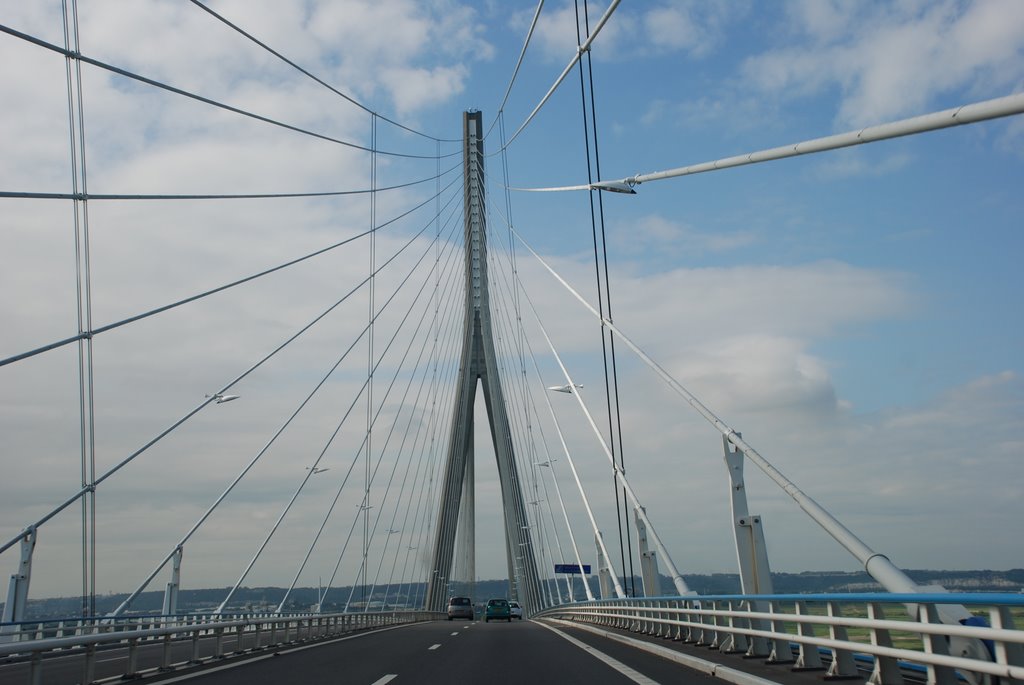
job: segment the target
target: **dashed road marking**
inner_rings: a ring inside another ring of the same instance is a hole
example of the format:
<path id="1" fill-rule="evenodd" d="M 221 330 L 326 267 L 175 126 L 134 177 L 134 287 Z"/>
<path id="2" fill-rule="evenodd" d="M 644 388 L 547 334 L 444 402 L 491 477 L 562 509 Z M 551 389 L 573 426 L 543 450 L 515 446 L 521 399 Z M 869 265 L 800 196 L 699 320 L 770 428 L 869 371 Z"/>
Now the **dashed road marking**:
<path id="1" fill-rule="evenodd" d="M 392 680 L 397 677 L 397 674 L 387 674 L 376 681 L 371 685 L 384 685 Z"/>
<path id="2" fill-rule="evenodd" d="M 429 650 L 435 650 L 437 649 L 442 645 L 439 643 L 435 644 L 434 644 L 427 649 Z"/>

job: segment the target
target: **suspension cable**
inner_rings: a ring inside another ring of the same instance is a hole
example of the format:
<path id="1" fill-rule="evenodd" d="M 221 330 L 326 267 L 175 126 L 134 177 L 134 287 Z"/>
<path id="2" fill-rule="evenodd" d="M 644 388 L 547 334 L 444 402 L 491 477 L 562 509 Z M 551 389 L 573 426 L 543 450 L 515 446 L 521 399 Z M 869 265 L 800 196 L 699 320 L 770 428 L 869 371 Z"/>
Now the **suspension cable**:
<path id="1" fill-rule="evenodd" d="M 366 284 L 369 279 L 365 278 L 341 298 L 315 317 L 273 350 L 222 387 L 158 434 L 93 481 L 88 487 L 84 487 L 28 527 L 37 528 L 48 521 L 119 471 L 180 426 L 217 398 L 256 370 L 318 323 Z M 388 266 L 410 246 L 430 225 L 426 224 L 377 269 L 378 273 Z M 21 540 L 24 534 L 20 534 L 0 546 L 0 554 Z"/>
<path id="2" fill-rule="evenodd" d="M 580 566 L 582 575 L 583 563 L 575 537 L 564 504 L 555 474 L 553 460 L 548 452 L 548 463 L 551 469 L 552 480 L 554 480 L 556 491 L 575 554 L 577 562 Z M 555 414 L 549 398 L 546 392 L 541 392 L 544 398 L 554 423 L 565 454 L 569 460 L 575 477 L 575 466 L 565 441 L 556 415 Z M 523 338 L 530 355 L 540 387 L 544 387 L 543 379 L 540 372 L 529 338 Z M 593 600 L 593 595 L 584 573 L 582 580 L 588 600 Z M 580 481 L 577 475 L 576 482 L 580 489 L 580 493 L 585 506 L 589 507 L 589 503 L 584 492 Z M 502 277 L 506 277 L 504 270 L 498 270 Z M 547 451 L 546 442 L 541 441 Z M 520 282 L 518 287 L 523 287 Z M 506 282 L 506 289 L 509 287 Z M 543 434 L 542 426 L 541 430 Z M 593 517 L 591 519 L 593 523 Z"/>
<path id="3" fill-rule="evenodd" d="M 257 38 L 198 0 L 192 0 L 193 4 L 200 8 L 246 38 L 317 83 L 359 108 L 379 119 L 411 133 L 439 142 L 462 142 L 458 139 L 443 139 L 424 133 L 393 120 L 374 111 L 313 74 Z"/>
<path id="4" fill-rule="evenodd" d="M 79 395 L 81 472 L 81 488 L 86 491 L 81 500 L 82 553 L 82 616 L 92 616 L 95 612 L 95 573 L 96 495 L 93 486 L 96 472 L 95 461 L 95 415 L 93 349 L 91 338 L 81 337 L 77 344 Z M 87 191 L 88 184 L 83 94 L 80 64 L 66 56 L 65 63 L 67 93 L 72 192 Z M 73 204 L 76 274 L 76 311 L 78 332 L 80 336 L 92 326 L 91 256 L 88 205 L 84 199 Z M 80 43 L 77 3 L 72 2 L 70 11 L 66 1 L 62 3 L 62 22 L 65 49 L 78 51 Z"/>
<path id="5" fill-rule="evenodd" d="M 625 473 L 623 442 L 615 344 L 614 336 L 601 325 L 602 355 L 609 438 L 614 460 L 617 436 L 619 468 Z M 603 313 L 602 304 L 607 310 L 607 319 L 613 321 L 603 200 L 603 193 L 592 189 L 589 194 L 592 226 L 595 270 L 599 300 L 599 310 Z M 601 174 L 592 55 L 588 50 L 585 61 L 589 85 L 588 89 L 584 89 L 584 60 L 580 61 L 579 69 L 582 103 L 584 111 L 585 136 L 593 136 L 594 175 L 600 180 Z M 628 582 L 631 596 L 636 596 L 635 577 L 627 499 L 623 490 L 621 500 L 614 476 L 612 482 L 615 493 L 621 561 L 625 574 L 626 568 L 625 556 L 628 552 Z M 587 0 L 583 0 L 583 18 L 585 31 L 589 34 L 589 16 Z M 588 139 L 587 148 L 588 184 L 592 184 L 594 179 L 590 175 L 590 147 Z M 589 134 L 586 129 L 587 90 L 589 90 L 590 118 Z M 577 36 L 579 41 L 579 0 L 576 0 L 577 20 Z M 594 202 L 596 198 L 598 210 L 596 218 L 594 212 Z M 625 531 L 625 544 L 623 540 L 623 527 Z M 600 237 L 600 250 L 598 244 L 598 233 Z"/>
<path id="6" fill-rule="evenodd" d="M 388 528 L 388 532 L 371 588 L 369 594 L 372 599 L 382 569 L 391 535 L 400 531 L 393 528 L 397 520 L 401 502 L 406 500 L 405 495 L 409 472 L 413 462 L 412 455 L 416 454 L 421 434 L 430 432 L 423 430 L 425 422 L 421 420 L 417 422 L 417 426 L 409 452 L 410 457 L 406 465 L 399 491 Z M 398 448 L 395 463 L 381 503 L 387 500 L 401 457 L 405 453 L 405 449 L 411 429 L 412 422 L 416 415 L 416 411 L 420 406 L 420 402 L 424 388 L 428 385 L 427 381 L 431 371 L 434 351 L 433 346 L 437 343 L 432 339 L 431 354 L 423 368 L 423 374 L 419 384 L 403 434 L 402 441 Z M 406 401 L 414 378 L 410 378 L 410 382 L 399 404 L 399 412 L 396 416 L 382 452 L 390 441 L 391 434 L 397 425 L 400 414 L 406 405 Z M 426 347 L 424 343 L 414 366 L 418 371 Z M 383 505 L 378 511 L 377 520 L 374 525 L 374 536 L 381 516 L 383 515 Z M 450 298 L 446 303 L 446 314 L 448 306 L 455 302 L 455 298 Z M 420 464 L 422 460 L 417 460 L 417 473 Z M 420 410 L 421 415 L 426 413 L 426 408 Z M 431 321 L 431 331 L 435 322 Z M 386 595 L 383 603 L 386 605 Z M 425 435 L 424 440 L 430 437 Z M 397 548 L 395 560 L 397 561 Z M 450 321 L 455 318 L 451 316 Z M 433 295 L 431 299 L 433 304 Z"/>
<path id="7" fill-rule="evenodd" d="M 622 0 L 613 0 L 598 22 L 594 30 L 583 45 L 579 46 L 576 53 L 554 83 L 526 119 L 502 147 L 502 151 L 509 146 L 531 122 L 536 115 L 557 89 L 580 59 L 583 52 L 587 51 L 592 43 L 618 6 Z"/>
<path id="8" fill-rule="evenodd" d="M 1 367 L 63 346 L 84 339 L 90 339 L 98 335 L 120 327 L 204 298 L 295 265 L 343 246 L 393 224 L 425 206 L 437 196 L 427 199 L 408 210 L 378 225 L 375 229 L 365 231 L 292 260 L 257 273 L 157 308 L 60 340 L 0 360 Z M 441 192 L 446 191 L 459 180 L 458 176 L 447 184 Z"/>
<path id="9" fill-rule="evenodd" d="M 314 192 L 273 193 L 223 194 L 95 194 L 81 192 L 65 193 L 18 191 L 0 191 L 0 198 L 21 199 L 99 200 L 115 200 L 142 201 L 165 200 L 177 201 L 182 200 L 227 200 L 250 199 L 282 199 L 328 197 L 356 195 L 382 192 L 406 188 L 432 181 L 461 167 L 461 161 L 442 173 L 438 171 L 436 175 L 409 182 L 374 189 L 362 189 Z"/>
<path id="10" fill-rule="evenodd" d="M 281 426 L 200 518 L 145 580 L 111 615 L 116 616 L 125 611 L 174 555 L 194 534 L 235 487 L 264 455 L 304 408 L 327 379 L 325 377 Z M 423 255 L 401 282 L 385 305 L 390 304 L 408 281 L 422 260 Z M 370 325 L 369 322 L 346 352 L 345 357 L 366 333 Z M 220 611 L 241 582 L 241 580 L 231 591 L 218 610 Z M 250 569 L 260 553 L 257 553 L 246 572 Z M 364 283 L 370 279 L 369 275 Z"/>
<path id="11" fill-rule="evenodd" d="M 285 594 L 277 611 L 280 611 L 298 580 L 319 540 L 330 518 L 348 480 L 361 453 L 361 447 L 353 458 L 338 490 L 313 539 L 303 560 L 300 564 L 293 580 Z M 317 459 L 317 463 L 333 443 L 345 422 L 357 403 L 368 381 L 368 377 L 359 392 L 353 400 L 325 444 Z"/>
<path id="12" fill-rule="evenodd" d="M 519 56 L 515 67 L 511 76 L 503 98 L 500 104 L 496 110 L 496 117 L 492 121 L 490 126 L 484 135 L 483 140 L 486 141 L 496 122 L 503 113 L 520 68 L 525 57 L 526 53 L 528 47 L 537 24 L 540 14 L 544 4 L 544 0 L 539 0 L 536 8 Z M 502 141 L 503 147 L 504 150 L 504 141 Z"/>
<path id="13" fill-rule="evenodd" d="M 353 519 L 348 535 L 340 553 L 336 564 L 325 591 L 324 596 L 329 592 L 338 571 L 351 538 L 359 519 L 358 514 L 368 511 L 367 505 L 361 503 L 359 512 Z M 386 392 L 371 420 L 371 428 L 375 424 L 384 408 L 387 399 L 394 385 L 401 370 L 401 366 L 399 366 L 391 380 Z M 416 336 L 422 326 L 429 308 L 425 308 L 421 315 L 415 330 L 406 349 L 403 361 L 407 357 Z M 352 465 L 354 465 L 360 456 L 364 455 L 368 445 L 370 432 L 367 432 L 353 459 Z M 387 352 L 397 337 L 397 331 L 392 337 L 382 354 L 382 358 Z M 399 326 L 399 331 L 408 318 L 411 309 L 402 320 Z M 367 482 L 372 484 L 372 481 L 376 473 L 375 469 L 369 476 Z M 422 294 L 426 289 L 421 287 L 416 297 L 417 302 Z M 360 565 L 360 572 L 362 572 L 363 561 Z M 354 583 L 351 588 L 354 592 L 355 585 Z M 426 346 L 426 338 L 423 345 Z M 348 473 L 351 473 L 351 465 Z M 352 596 L 350 592 L 349 602 Z M 346 604 L 346 611 L 348 606 L 348 601 Z M 452 259 L 453 264 L 456 260 Z M 454 233 L 454 226 L 452 230 Z M 346 482 L 348 477 L 347 473 Z"/>
<path id="14" fill-rule="evenodd" d="M 323 141 L 366 152 L 372 152 L 371 148 L 349 141 L 339 139 L 233 106 L 141 75 L 61 47 L 1 24 L 0 31 L 62 55 L 119 75 L 226 111 Z M 378 150 L 376 154 L 413 159 L 434 159 L 434 155 L 419 155 L 388 151 Z M 463 154 L 460 150 L 441 157 L 450 157 Z"/>

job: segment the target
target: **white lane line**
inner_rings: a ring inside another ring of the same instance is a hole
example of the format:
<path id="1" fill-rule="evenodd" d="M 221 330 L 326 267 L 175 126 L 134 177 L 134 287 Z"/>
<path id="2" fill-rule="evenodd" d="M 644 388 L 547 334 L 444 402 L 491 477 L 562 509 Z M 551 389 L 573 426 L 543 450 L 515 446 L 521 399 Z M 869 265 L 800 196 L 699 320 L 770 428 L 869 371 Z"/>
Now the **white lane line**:
<path id="1" fill-rule="evenodd" d="M 537 622 L 541 625 L 559 635 L 571 643 L 595 657 L 639 685 L 660 685 L 655 681 L 591 646 L 543 622 Z"/>
<path id="2" fill-rule="evenodd" d="M 461 633 L 457 632 L 452 632 L 451 635 L 453 636 L 457 636 Z"/>
<path id="3" fill-rule="evenodd" d="M 387 674 L 376 681 L 371 685 L 384 685 L 392 680 L 397 677 L 397 674 Z"/>
<path id="4" fill-rule="evenodd" d="M 434 644 L 427 649 L 429 650 L 434 650 L 438 649 L 441 645 L 439 642 L 438 644 Z"/>

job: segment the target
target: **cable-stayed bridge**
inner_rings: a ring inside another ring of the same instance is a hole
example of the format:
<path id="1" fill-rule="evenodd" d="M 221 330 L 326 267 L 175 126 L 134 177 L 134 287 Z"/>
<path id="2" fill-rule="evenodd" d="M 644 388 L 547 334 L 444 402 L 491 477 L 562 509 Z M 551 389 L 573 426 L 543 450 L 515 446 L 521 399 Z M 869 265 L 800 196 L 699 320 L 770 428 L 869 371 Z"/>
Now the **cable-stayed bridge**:
<path id="1" fill-rule="evenodd" d="M 434 136 L 371 109 L 243 28 L 244 21 L 196 2 L 192 11 L 302 82 L 346 109 L 338 118 L 283 118 L 258 98 L 222 101 L 208 90 L 120 63 L 80 43 L 78 7 L 65 5 L 48 32 L 3 24 L 6 49 L 43 55 L 49 80 L 38 121 L 60 123 L 39 171 L 12 170 L 0 197 L 15 218 L 6 229 L 20 283 L 30 284 L 36 318 L 16 306 L 23 291 L 9 289 L 10 327 L 0 368 L 24 399 L 9 405 L 10 446 L 35 445 L 29 454 L 5 454 L 3 561 L 11 568 L 0 647 L 12 682 L 79 682 L 125 675 L 212 671 L 205 678 L 252 678 L 221 660 L 232 653 L 258 656 L 300 654 L 271 679 L 297 678 L 295 668 L 319 669 L 306 646 L 356 650 L 326 658 L 325 669 L 341 660 L 368 682 L 452 675 L 448 666 L 423 662 L 429 651 L 467 649 L 485 665 L 522 652 L 529 677 L 585 677 L 659 680 L 669 662 L 750 682 L 739 666 L 710 661 L 664 645 L 678 643 L 765 660 L 780 681 L 794 676 L 781 666 L 888 683 L 916 676 L 932 681 L 1020 679 L 1024 638 L 1013 622 L 1019 596 L 953 594 L 917 583 L 791 479 L 616 322 L 604 202 L 676 178 L 1019 115 L 1024 98 L 1014 94 L 843 133 L 647 173 L 602 176 L 590 47 L 619 4 L 581 24 L 575 55 L 515 130 L 505 126 L 514 75 L 492 120 L 476 109 L 463 114 L 459 136 Z M 676 488 L 683 475 L 645 472 L 641 450 L 626 469 L 631 430 L 625 373 L 655 377 L 665 397 L 706 425 L 695 450 L 718 452 L 723 462 L 718 490 L 729 493 L 724 545 L 734 550 L 742 595 L 702 596 L 685 582 L 690 551 L 673 546 L 677 521 L 703 517 L 683 500 L 644 499 L 659 478 Z M 880 594 L 783 596 L 772 593 L 770 538 L 748 501 L 745 473 L 752 468 L 883 587 Z M 576 70 L 582 96 L 587 178 L 582 183 L 525 187 L 509 182 L 509 153 Z M 558 192 L 589 197 L 595 289 L 588 298 L 535 245 L 517 219 L 521 203 Z M 156 167 L 106 171 L 123 140 L 107 127 L 94 132 L 92 108 L 121 111 L 144 91 L 157 93 L 167 121 L 178 139 L 154 141 Z M 508 574 L 508 595 L 543 625 L 504 634 L 439 624 L 450 595 L 474 596 L 480 566 Z M 255 156 L 223 178 L 216 158 L 189 159 L 198 113 L 214 116 L 216 138 L 296 148 L 298 160 L 285 169 L 258 168 Z M 600 346 L 580 373 L 578 350 L 562 350 L 548 303 L 556 290 L 590 319 Z M 579 640 L 609 640 L 630 632 L 659 638 L 630 646 L 657 664 L 626 664 L 639 656 L 591 662 L 574 651 Z M 81 599 L 79 615 L 44 621 L 31 615 L 29 600 L 46 587 L 74 587 Z M 204 612 L 181 606 L 181 588 L 224 586 Z M 257 608 L 240 605 L 240 587 L 282 587 Z M 331 185 L 290 184 L 330 169 Z M 601 627 L 601 636 L 568 629 L 561 620 Z M 159 610 L 139 606 L 153 590 L 163 595 Z M 302 588 L 317 588 L 315 603 L 295 600 Z M 117 606 L 100 610 L 104 593 L 114 591 Z M 553 636 L 572 656 L 538 640 Z M 399 659 L 405 675 L 381 667 Z"/>

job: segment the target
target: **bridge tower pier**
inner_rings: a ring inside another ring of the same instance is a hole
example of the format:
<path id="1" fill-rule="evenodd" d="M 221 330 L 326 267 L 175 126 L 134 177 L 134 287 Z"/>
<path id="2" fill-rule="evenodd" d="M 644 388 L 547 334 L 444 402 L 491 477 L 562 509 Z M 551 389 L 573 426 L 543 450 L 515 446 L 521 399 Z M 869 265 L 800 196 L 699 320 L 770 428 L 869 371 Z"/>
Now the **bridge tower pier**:
<path id="1" fill-rule="evenodd" d="M 478 383 L 482 386 L 496 459 L 501 490 L 506 543 L 507 564 L 513 599 L 522 602 L 528 614 L 544 607 L 533 545 L 515 458 L 509 423 L 497 366 L 497 356 L 493 339 L 489 301 L 486 242 L 482 114 L 478 111 L 464 112 L 465 306 L 463 345 L 450 433 L 425 602 L 425 609 L 439 611 L 444 608 L 452 570 L 456 536 L 461 518 L 463 530 L 472 525 L 473 509 L 459 517 L 465 489 L 473 487 L 466 473 L 472 473 L 475 399 Z M 464 500 L 470 508 L 474 503 L 471 495 Z"/>

